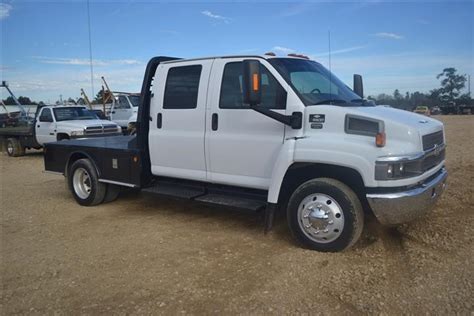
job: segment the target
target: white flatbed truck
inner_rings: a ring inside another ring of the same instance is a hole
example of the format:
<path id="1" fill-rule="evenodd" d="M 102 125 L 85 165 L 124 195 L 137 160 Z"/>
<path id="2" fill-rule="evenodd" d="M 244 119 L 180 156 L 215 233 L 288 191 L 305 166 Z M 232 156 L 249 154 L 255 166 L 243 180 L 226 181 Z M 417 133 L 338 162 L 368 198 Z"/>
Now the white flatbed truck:
<path id="1" fill-rule="evenodd" d="M 194 59 L 180 59 L 169 57 L 155 57 L 148 63 L 142 87 L 140 105 L 138 109 L 137 135 L 46 143 L 45 170 L 66 176 L 73 196 L 79 204 L 89 206 L 116 199 L 120 187 L 134 187 L 152 193 L 219 205 L 265 212 L 265 231 L 270 230 L 276 210 L 286 211 L 290 231 L 303 246 L 320 251 L 340 251 L 349 247 L 359 239 L 364 223 L 364 212 L 373 212 L 381 224 L 394 225 L 413 220 L 427 212 L 441 196 L 447 176 L 445 168 L 445 140 L 443 124 L 436 120 L 401 110 L 375 106 L 363 99 L 362 77 L 354 74 L 354 90 L 349 88 L 321 65 L 304 57 L 230 56 Z"/>

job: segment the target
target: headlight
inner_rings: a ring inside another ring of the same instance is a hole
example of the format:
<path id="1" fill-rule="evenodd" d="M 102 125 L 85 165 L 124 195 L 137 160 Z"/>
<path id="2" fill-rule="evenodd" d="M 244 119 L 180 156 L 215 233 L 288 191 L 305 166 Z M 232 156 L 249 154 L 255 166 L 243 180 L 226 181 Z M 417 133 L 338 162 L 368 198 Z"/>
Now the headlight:
<path id="1" fill-rule="evenodd" d="M 405 162 L 376 162 L 375 173 L 375 180 L 391 180 L 407 178 L 417 176 L 423 173 L 423 166 L 422 161 L 409 161 Z"/>
<path id="2" fill-rule="evenodd" d="M 83 136 L 84 134 L 84 130 L 79 130 L 81 131 L 73 131 L 71 132 L 71 136 Z"/>

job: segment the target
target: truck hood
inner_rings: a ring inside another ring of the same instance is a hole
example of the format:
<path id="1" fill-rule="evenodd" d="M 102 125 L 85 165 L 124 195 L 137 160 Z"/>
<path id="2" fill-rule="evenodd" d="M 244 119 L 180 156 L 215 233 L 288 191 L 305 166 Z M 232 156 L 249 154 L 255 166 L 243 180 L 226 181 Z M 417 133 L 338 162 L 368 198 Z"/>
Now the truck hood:
<path id="1" fill-rule="evenodd" d="M 72 121 L 63 121 L 57 122 L 57 125 L 62 127 L 74 129 L 79 129 L 81 130 L 85 128 L 94 126 L 113 125 L 117 125 L 116 123 L 106 120 L 76 120 Z"/>
<path id="2" fill-rule="evenodd" d="M 397 125 L 403 125 L 411 129 L 417 130 L 422 135 L 440 130 L 444 126 L 441 122 L 435 119 L 422 115 L 407 111 L 394 108 L 377 106 L 373 107 L 362 107 L 350 108 L 353 109 L 352 113 L 381 120 L 385 122 L 390 122 Z"/>

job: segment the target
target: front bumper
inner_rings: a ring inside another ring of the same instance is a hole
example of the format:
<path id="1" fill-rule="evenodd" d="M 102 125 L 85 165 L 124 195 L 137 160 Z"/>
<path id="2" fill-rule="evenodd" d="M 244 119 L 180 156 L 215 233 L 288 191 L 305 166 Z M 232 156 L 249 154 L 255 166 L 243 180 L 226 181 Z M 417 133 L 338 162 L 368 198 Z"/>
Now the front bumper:
<path id="1" fill-rule="evenodd" d="M 404 191 L 391 193 L 371 193 L 366 195 L 367 199 L 372 210 L 377 218 L 382 224 L 389 225 L 399 224 L 413 220 L 421 216 L 431 210 L 444 191 L 448 174 L 444 167 L 440 171 L 436 173 L 434 177 L 426 181 L 418 186 Z"/>

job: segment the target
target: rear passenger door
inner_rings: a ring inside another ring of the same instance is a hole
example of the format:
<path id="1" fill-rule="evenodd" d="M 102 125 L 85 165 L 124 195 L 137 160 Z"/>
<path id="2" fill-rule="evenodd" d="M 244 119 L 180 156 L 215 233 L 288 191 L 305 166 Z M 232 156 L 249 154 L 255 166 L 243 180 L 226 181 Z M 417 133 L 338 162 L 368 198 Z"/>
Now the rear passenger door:
<path id="1" fill-rule="evenodd" d="M 206 167 L 204 147 L 206 109 L 208 82 L 213 60 L 205 60 L 203 61 L 192 61 L 164 63 L 157 68 L 156 78 L 160 78 L 153 87 L 153 94 L 151 99 L 149 139 L 150 156 L 152 173 L 157 175 L 197 180 L 206 180 Z"/>

